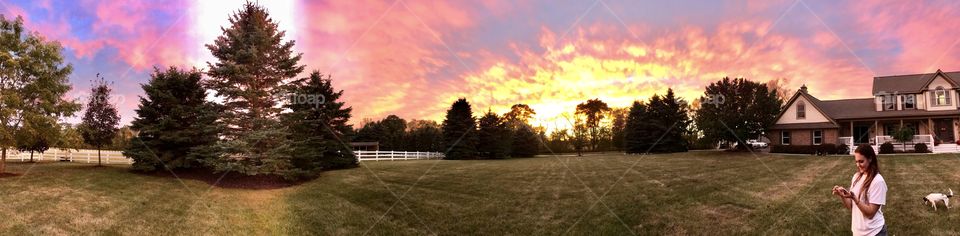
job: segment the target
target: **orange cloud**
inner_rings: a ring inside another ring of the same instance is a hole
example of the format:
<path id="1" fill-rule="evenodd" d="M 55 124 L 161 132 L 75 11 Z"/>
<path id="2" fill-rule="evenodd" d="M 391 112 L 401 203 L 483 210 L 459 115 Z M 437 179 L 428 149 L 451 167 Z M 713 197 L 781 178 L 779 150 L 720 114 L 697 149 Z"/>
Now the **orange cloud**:
<path id="1" fill-rule="evenodd" d="M 506 112 L 513 103 L 527 103 L 537 111 L 536 122 L 546 126 L 570 127 L 565 117 L 574 111 L 576 105 L 588 99 L 599 98 L 613 107 L 626 107 L 635 100 L 643 100 L 656 93 L 663 94 L 669 87 L 688 101 L 700 97 L 705 86 L 724 77 L 742 77 L 761 82 L 778 78 L 788 78 L 796 88 L 803 82 L 820 98 L 846 97 L 869 86 L 872 75 L 853 58 L 833 58 L 828 53 L 840 49 L 840 45 L 826 43 L 814 48 L 805 43 L 823 36 L 814 35 L 809 38 L 792 38 L 768 32 L 769 23 L 736 22 L 722 24 L 711 34 L 698 27 L 689 26 L 663 34 L 640 31 L 640 38 L 633 38 L 621 28 L 599 25 L 577 28 L 576 33 L 559 40 L 556 33 L 544 28 L 539 41 L 544 53 L 535 53 L 535 48 L 519 49 L 519 61 L 500 60 L 480 71 L 463 75 L 465 86 L 448 91 L 440 91 L 431 118 L 442 119 L 442 109 L 454 98 L 464 96 L 469 98 L 475 107 L 490 108 L 497 112 Z M 750 38 L 760 38 L 752 43 Z"/>

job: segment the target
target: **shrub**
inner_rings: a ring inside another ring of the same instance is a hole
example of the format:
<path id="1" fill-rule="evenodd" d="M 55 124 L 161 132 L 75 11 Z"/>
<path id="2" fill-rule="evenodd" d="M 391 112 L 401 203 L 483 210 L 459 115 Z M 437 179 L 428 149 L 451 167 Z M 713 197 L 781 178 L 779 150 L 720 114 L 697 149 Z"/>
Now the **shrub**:
<path id="1" fill-rule="evenodd" d="M 893 144 L 889 142 L 886 142 L 882 144 L 879 149 L 879 154 L 890 154 L 894 153 L 894 148 Z"/>
<path id="2" fill-rule="evenodd" d="M 914 151 L 917 153 L 929 153 L 930 151 L 928 147 L 925 143 L 918 143 L 914 145 Z"/>
<path id="3" fill-rule="evenodd" d="M 816 154 L 818 150 L 818 146 L 806 145 L 772 145 L 770 151 L 772 153 L 781 153 L 802 154 Z"/>
<path id="4" fill-rule="evenodd" d="M 838 145 L 836 150 L 836 154 L 843 154 L 845 155 L 850 153 L 850 150 L 848 145 L 844 144 L 839 144 L 841 145 Z"/>
<path id="5" fill-rule="evenodd" d="M 957 145 L 960 145 L 960 140 L 959 138 L 956 142 Z"/>
<path id="6" fill-rule="evenodd" d="M 830 155 L 837 154 L 837 145 L 830 143 L 826 143 L 828 144 L 823 144 L 819 145 L 820 153 L 824 155 Z"/>

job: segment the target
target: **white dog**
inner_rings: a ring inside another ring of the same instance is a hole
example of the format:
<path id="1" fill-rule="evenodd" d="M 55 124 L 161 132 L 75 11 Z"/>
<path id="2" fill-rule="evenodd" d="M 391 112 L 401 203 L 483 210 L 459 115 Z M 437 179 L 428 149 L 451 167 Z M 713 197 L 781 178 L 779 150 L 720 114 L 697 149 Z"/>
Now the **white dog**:
<path id="1" fill-rule="evenodd" d="M 949 199 L 953 197 L 954 194 L 951 188 L 949 191 L 949 195 L 941 193 L 932 193 L 922 198 L 922 199 L 924 203 L 925 204 L 929 203 L 934 209 L 936 212 L 937 208 L 936 203 L 941 200 L 948 209 L 950 208 L 949 203 Z"/>

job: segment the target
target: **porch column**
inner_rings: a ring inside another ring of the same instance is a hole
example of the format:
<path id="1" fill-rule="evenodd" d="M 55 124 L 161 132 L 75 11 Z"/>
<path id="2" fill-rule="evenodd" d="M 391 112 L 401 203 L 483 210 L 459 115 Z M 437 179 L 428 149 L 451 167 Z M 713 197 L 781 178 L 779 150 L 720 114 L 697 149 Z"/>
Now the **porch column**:
<path id="1" fill-rule="evenodd" d="M 934 130 L 932 120 L 932 118 L 928 118 L 928 122 L 927 124 L 928 130 L 928 134 L 932 136 L 933 136 Z"/>
<path id="2" fill-rule="evenodd" d="M 850 121 L 850 136 L 852 137 L 851 144 L 854 144 L 857 137 L 855 136 L 854 131 L 854 122 L 852 121 Z"/>
<path id="3" fill-rule="evenodd" d="M 878 122 L 879 121 L 875 120 L 874 129 L 875 134 L 874 139 L 875 141 L 877 136 L 880 136 L 880 132 L 878 131 L 880 131 L 878 126 Z M 879 143 L 875 143 L 876 145 L 880 145 Z"/>

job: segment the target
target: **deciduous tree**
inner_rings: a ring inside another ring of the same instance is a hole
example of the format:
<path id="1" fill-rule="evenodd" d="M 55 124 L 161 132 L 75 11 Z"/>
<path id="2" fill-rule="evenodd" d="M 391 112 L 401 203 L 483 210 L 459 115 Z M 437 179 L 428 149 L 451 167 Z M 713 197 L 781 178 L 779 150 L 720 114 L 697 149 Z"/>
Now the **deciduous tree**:
<path id="1" fill-rule="evenodd" d="M 98 166 L 102 164 L 101 149 L 110 143 L 117 134 L 120 117 L 116 108 L 110 101 L 112 90 L 104 79 L 97 74 L 98 79 L 94 81 L 84 115 L 82 116 L 81 131 L 84 142 L 96 148 L 98 152 Z"/>
<path id="2" fill-rule="evenodd" d="M 60 118 L 73 115 L 80 107 L 75 101 L 64 99 L 64 94 L 72 89 L 67 80 L 73 69 L 70 64 L 65 64 L 60 44 L 55 41 L 48 41 L 37 33 L 30 33 L 24 26 L 22 18 L 8 19 L 0 14 L 0 173 L 4 173 L 7 149 L 22 146 L 36 146 L 28 144 L 20 144 L 16 139 L 17 134 L 32 136 L 41 135 L 48 142 L 60 138 L 52 131 L 59 129 L 57 123 Z M 35 145 L 39 139 L 31 138 Z"/>

